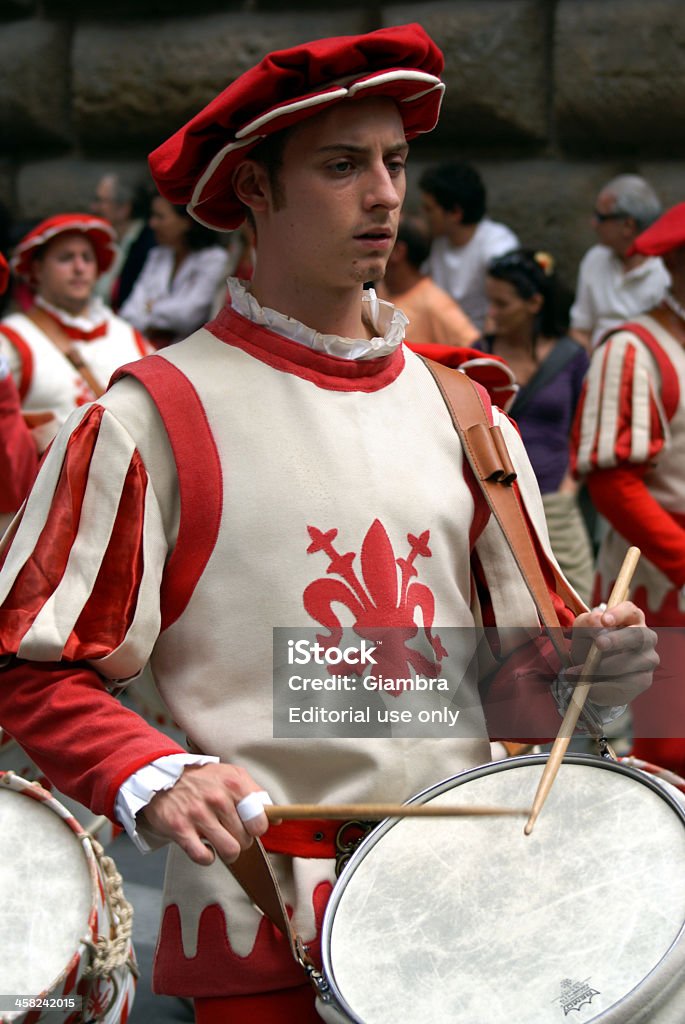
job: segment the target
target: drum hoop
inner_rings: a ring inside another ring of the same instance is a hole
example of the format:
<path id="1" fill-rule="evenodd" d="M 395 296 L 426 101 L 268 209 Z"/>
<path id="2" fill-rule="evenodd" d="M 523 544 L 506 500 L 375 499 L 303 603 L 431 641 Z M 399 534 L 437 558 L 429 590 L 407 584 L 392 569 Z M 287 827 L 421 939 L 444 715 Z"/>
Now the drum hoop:
<path id="1" fill-rule="evenodd" d="M 349 880 L 369 852 L 389 830 L 396 826 L 402 819 L 385 819 L 360 844 L 350 858 L 332 892 L 325 911 L 321 929 L 321 953 L 324 974 L 334 1003 L 347 1015 L 353 1024 L 366 1024 L 354 1012 L 338 989 L 330 953 L 330 942 L 332 927 L 336 910 Z M 481 765 L 461 772 L 419 792 L 405 803 L 410 804 L 422 803 L 470 780 L 508 770 L 513 767 L 544 766 L 548 758 L 548 754 L 527 754 Z M 623 776 L 627 775 L 650 789 L 664 800 L 676 814 L 685 829 L 685 809 L 659 781 L 657 776 L 652 776 L 641 770 L 610 759 L 590 754 L 572 753 L 565 756 L 562 763 L 581 765 L 614 771 Z M 682 937 L 685 927 L 684 923 L 664 955 L 644 979 L 652 975 Z M 614 1004 L 612 1008 L 617 1008 L 634 990 Z"/>
<path id="2" fill-rule="evenodd" d="M 3 787 L 22 796 L 47 806 L 51 813 L 55 814 L 73 834 L 79 849 L 87 865 L 90 884 L 90 907 L 88 917 L 81 935 L 70 959 L 61 971 L 37 997 L 41 998 L 49 996 L 67 977 L 78 961 L 85 962 L 88 952 L 88 945 L 84 938 L 85 933 L 90 931 L 94 912 L 100 917 L 98 910 L 98 903 L 102 904 L 104 912 L 107 913 L 105 893 L 100 880 L 98 864 L 90 838 L 70 812 L 52 794 L 37 783 L 29 781 L 10 771 L 0 771 L 0 782 Z"/>

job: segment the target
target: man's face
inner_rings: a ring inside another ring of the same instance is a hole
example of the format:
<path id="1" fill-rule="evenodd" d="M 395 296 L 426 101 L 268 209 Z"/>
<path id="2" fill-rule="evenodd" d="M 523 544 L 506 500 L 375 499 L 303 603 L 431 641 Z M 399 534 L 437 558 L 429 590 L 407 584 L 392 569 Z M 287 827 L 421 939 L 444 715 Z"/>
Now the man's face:
<path id="1" fill-rule="evenodd" d="M 112 175 L 105 175 L 96 186 L 94 199 L 91 203 L 91 209 L 94 214 L 106 220 L 116 228 L 126 224 L 131 217 L 131 210 L 130 203 L 124 203 L 116 201 L 116 183 Z"/>
<path id="2" fill-rule="evenodd" d="M 421 211 L 428 226 L 431 237 L 436 238 L 447 234 L 450 221 L 450 212 L 444 209 L 431 194 L 422 191 L 421 196 Z"/>
<path id="3" fill-rule="evenodd" d="M 33 280 L 37 293 L 48 302 L 55 306 L 75 315 L 83 312 L 89 303 L 98 272 L 94 248 L 86 236 L 77 232 L 73 232 L 60 235 L 48 243 L 33 263 Z"/>
<path id="4" fill-rule="evenodd" d="M 338 290 L 381 278 L 394 244 L 401 207 L 406 190 L 405 165 L 407 150 L 402 121 L 394 102 L 383 97 L 342 103 L 295 126 L 286 141 L 278 181 L 278 196 L 270 204 L 263 236 L 258 235 L 258 254 L 268 245 L 283 254 L 284 268 L 302 287 Z"/>
<path id="5" fill-rule="evenodd" d="M 601 192 L 596 200 L 593 222 L 594 228 L 600 243 L 611 249 L 619 256 L 623 256 L 638 233 L 634 219 L 623 214 L 616 212 L 616 201 L 614 196 L 607 192 Z"/>

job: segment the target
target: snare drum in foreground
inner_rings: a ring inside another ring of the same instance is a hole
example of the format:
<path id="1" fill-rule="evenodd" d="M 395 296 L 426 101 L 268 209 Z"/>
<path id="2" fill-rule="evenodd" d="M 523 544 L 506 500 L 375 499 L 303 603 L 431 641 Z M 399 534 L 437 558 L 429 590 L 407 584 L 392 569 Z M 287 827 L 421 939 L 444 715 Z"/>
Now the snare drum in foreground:
<path id="1" fill-rule="evenodd" d="M 120 892 L 120 879 L 110 858 L 105 857 L 68 811 L 44 789 L 13 774 L 0 772 L 0 992 L 4 1003 L 0 1008 L 0 1024 L 46 1020 L 54 1024 L 96 1020 L 109 1024 L 125 1024 L 133 999 L 137 972 L 130 934 L 132 911 Z M 8 995 L 26 997 L 45 1009 L 7 1009 Z M 83 1014 L 73 1012 L 68 997 L 83 997 Z"/>
<path id="2" fill-rule="evenodd" d="M 433 1024 L 444 1021 L 454 1024 L 682 1024 L 685 1020 L 685 817 L 678 795 L 642 771 L 593 757 L 575 754 L 565 760 L 531 837 L 523 836 L 524 818 L 409 818 L 384 822 L 354 855 L 334 889 L 324 921 L 322 939 L 325 976 L 342 1019 L 367 1024 Z M 529 755 L 463 773 L 419 795 L 416 801 L 529 807 L 547 758 Z"/>

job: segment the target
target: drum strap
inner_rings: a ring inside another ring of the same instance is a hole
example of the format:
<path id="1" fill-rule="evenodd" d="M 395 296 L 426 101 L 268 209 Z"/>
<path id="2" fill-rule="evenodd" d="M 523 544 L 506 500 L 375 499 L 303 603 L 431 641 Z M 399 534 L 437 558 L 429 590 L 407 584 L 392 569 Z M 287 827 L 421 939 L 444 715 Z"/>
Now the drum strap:
<path id="1" fill-rule="evenodd" d="M 464 452 L 491 512 L 497 520 L 537 609 L 540 620 L 547 631 L 564 665 L 568 663 L 568 653 L 562 642 L 561 626 L 544 577 L 527 522 L 514 485 L 516 474 L 500 427 L 491 423 L 480 392 L 466 375 L 425 358 L 425 364 L 434 378 L 446 404 L 461 440 Z M 564 603 L 577 614 L 586 609 L 560 575 L 555 577 L 557 590 Z"/>

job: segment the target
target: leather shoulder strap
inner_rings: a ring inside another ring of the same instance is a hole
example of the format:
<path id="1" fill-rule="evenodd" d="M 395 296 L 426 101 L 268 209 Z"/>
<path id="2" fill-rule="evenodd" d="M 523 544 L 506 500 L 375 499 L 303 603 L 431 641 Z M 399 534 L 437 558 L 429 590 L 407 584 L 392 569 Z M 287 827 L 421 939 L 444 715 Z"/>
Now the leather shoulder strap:
<path id="1" fill-rule="evenodd" d="M 465 454 L 490 509 L 501 528 L 537 609 L 541 622 L 548 631 L 562 659 L 567 662 L 567 653 L 557 642 L 560 635 L 560 623 L 539 563 L 523 511 L 513 486 L 516 476 L 501 429 L 491 423 L 480 392 L 465 375 L 430 360 L 423 360 L 433 376 L 447 406 L 462 443 Z M 575 611 L 583 610 L 570 589 L 560 580 L 561 598 Z"/>
<path id="2" fill-rule="evenodd" d="M 95 376 L 85 361 L 75 348 L 72 341 L 53 318 L 39 307 L 34 306 L 24 314 L 41 331 L 45 334 L 52 343 L 69 362 L 88 386 L 97 399 L 106 391 L 102 384 Z"/>

